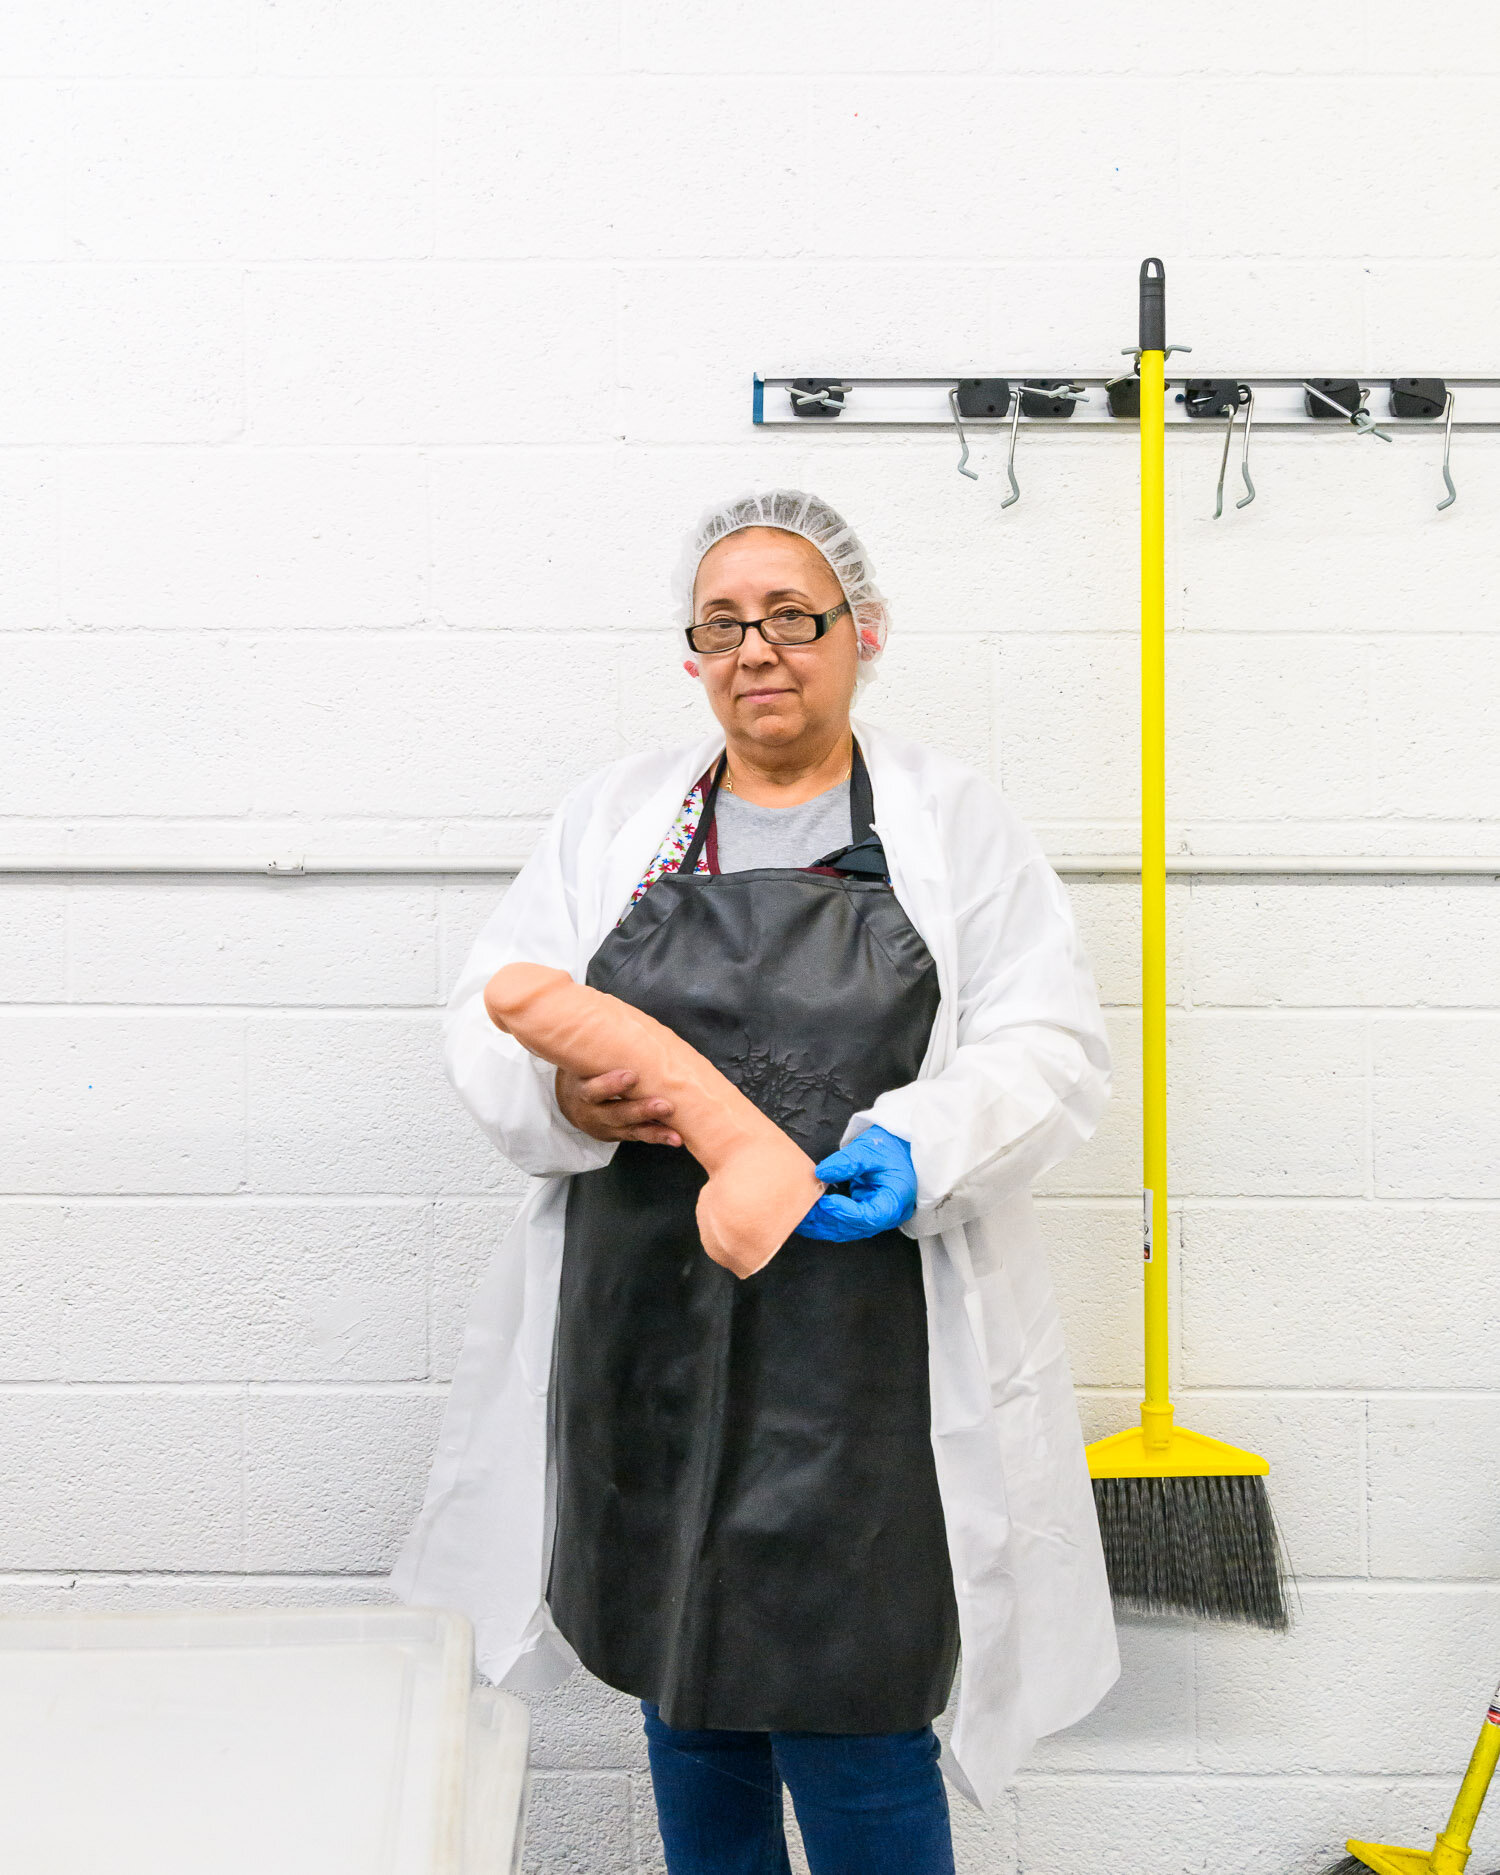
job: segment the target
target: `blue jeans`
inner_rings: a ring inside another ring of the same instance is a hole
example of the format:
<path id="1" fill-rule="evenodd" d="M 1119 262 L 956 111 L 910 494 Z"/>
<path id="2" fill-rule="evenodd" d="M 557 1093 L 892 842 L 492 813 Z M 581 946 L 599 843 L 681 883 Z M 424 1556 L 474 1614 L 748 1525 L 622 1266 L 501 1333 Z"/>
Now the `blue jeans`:
<path id="1" fill-rule="evenodd" d="M 782 1782 L 791 1792 L 812 1875 L 954 1875 L 947 1798 L 938 1764 L 939 1745 L 931 1726 L 895 1734 L 857 1735 L 674 1729 L 661 1720 L 656 1705 L 643 1702 L 650 1765 L 668 1875 L 791 1875 L 782 1822 Z"/>

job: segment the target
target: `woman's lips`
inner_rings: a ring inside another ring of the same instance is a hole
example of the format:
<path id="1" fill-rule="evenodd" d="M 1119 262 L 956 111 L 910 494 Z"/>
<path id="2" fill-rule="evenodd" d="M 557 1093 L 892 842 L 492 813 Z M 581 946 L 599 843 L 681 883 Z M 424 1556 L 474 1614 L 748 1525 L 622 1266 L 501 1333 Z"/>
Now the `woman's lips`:
<path id="1" fill-rule="evenodd" d="M 774 697 L 793 694 L 789 688 L 781 688 L 749 690 L 739 693 L 738 701 L 751 701 L 766 700 Z"/>

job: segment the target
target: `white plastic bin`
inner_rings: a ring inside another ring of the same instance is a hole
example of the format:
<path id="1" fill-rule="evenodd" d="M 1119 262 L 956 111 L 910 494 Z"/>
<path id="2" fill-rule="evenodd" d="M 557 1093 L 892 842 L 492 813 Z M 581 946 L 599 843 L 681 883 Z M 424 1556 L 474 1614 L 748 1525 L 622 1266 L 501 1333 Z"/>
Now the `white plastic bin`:
<path id="1" fill-rule="evenodd" d="M 340 1608 L 219 1614 L 175 1613 L 0 1620 L 0 1868 L 8 1875 L 510 1875 L 521 1863 L 530 1715 L 519 1700 L 474 1684 L 472 1631 L 460 1615 L 404 1608 Z"/>

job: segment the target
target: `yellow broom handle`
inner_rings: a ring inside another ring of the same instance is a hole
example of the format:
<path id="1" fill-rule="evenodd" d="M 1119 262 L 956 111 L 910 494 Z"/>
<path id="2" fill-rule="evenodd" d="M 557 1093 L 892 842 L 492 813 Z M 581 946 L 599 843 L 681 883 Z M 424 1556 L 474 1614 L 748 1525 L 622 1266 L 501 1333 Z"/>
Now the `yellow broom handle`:
<path id="1" fill-rule="evenodd" d="M 1497 1689 L 1474 1749 L 1446 1828 L 1438 1837 L 1434 1853 L 1434 1868 L 1450 1859 L 1460 1870 L 1468 1855 L 1472 1830 L 1482 1807 L 1500 1752 L 1500 1688 Z"/>
<path id="2" fill-rule="evenodd" d="M 1147 260 L 1141 268 L 1140 391 L 1141 501 L 1141 758 L 1143 1149 L 1143 1227 L 1145 1231 L 1145 1398 L 1142 1417 L 1147 1447 L 1165 1446 L 1170 1432 L 1168 1325 L 1166 1115 L 1165 834 L 1164 725 L 1164 270 L 1159 260 Z"/>

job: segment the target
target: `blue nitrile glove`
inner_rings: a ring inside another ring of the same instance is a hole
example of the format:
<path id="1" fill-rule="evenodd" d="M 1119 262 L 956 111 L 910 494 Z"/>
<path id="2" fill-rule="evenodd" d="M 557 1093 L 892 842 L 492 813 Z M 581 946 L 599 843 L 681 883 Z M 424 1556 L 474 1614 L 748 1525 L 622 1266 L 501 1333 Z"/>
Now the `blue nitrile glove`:
<path id="1" fill-rule="evenodd" d="M 916 1210 L 917 1180 L 908 1141 L 873 1125 L 843 1148 L 823 1160 L 815 1167 L 815 1176 L 826 1185 L 849 1184 L 850 1196 L 826 1192 L 797 1227 L 801 1236 L 835 1242 L 849 1242 L 867 1238 L 904 1224 Z"/>

